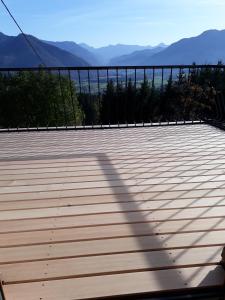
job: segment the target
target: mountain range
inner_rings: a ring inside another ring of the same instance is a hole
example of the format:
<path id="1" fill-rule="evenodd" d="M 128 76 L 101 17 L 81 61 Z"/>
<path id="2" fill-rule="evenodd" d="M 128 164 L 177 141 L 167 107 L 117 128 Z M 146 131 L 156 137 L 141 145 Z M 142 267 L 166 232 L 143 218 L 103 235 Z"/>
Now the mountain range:
<path id="1" fill-rule="evenodd" d="M 92 65 L 100 65 L 101 61 L 101 59 L 91 51 L 90 51 L 84 47 L 81 46 L 74 42 L 70 41 L 55 42 L 49 41 L 42 41 L 53 46 L 57 47 L 83 59 L 84 60 L 89 64 Z"/>
<path id="2" fill-rule="evenodd" d="M 151 50 L 157 47 L 153 47 L 149 45 L 148 46 L 132 45 L 119 44 L 113 45 L 109 45 L 104 47 L 96 48 L 90 46 L 84 43 L 81 43 L 80 46 L 93 53 L 103 65 L 110 65 L 112 60 L 117 57 L 121 57 L 120 56 L 132 54 L 134 52 L 144 50 Z M 165 47 L 166 47 L 163 43 L 158 46 Z"/>
<path id="3" fill-rule="evenodd" d="M 143 50 L 135 51 L 133 53 L 126 55 L 119 56 L 112 59 L 111 59 L 109 64 L 113 66 L 129 66 L 142 65 L 146 65 L 147 60 L 146 57 L 151 57 L 151 56 L 164 50 L 166 48 L 162 46 L 158 46 L 151 49 L 147 49 Z"/>
<path id="4" fill-rule="evenodd" d="M 198 36 L 190 38 L 186 38 L 172 44 L 164 50 L 156 54 L 146 57 L 146 61 L 150 64 L 158 65 L 169 64 L 191 64 L 194 62 L 198 64 L 216 64 L 220 61 L 225 62 L 225 30 L 209 30 L 204 32 Z"/>
<path id="5" fill-rule="evenodd" d="M 150 46 L 128 45 L 119 44 L 115 45 L 110 45 L 105 47 L 95 48 L 83 43 L 79 44 L 74 42 L 66 41 L 61 42 L 43 41 L 31 35 L 27 36 L 47 66 L 69 66 L 74 67 L 78 66 L 117 65 L 152 65 L 191 64 L 194 62 L 198 64 L 215 64 L 219 61 L 225 61 L 225 30 L 208 30 L 195 37 L 187 38 L 182 39 L 168 46 L 161 44 L 155 47 Z M 22 35 L 14 36 L 10 36 L 0 33 L 0 67 L 34 67 L 40 65 L 41 62 L 27 43 Z"/>
<path id="6" fill-rule="evenodd" d="M 15 36 L 7 36 L 0 32 L 0 67 L 36 67 L 43 63 L 38 58 L 32 49 L 25 40 L 22 34 Z M 47 66 L 85 66 L 89 65 L 85 60 L 69 52 L 63 50 L 56 47 L 43 42 L 38 39 L 34 37 L 29 35 L 28 37 L 31 42 L 46 65 Z"/>
<path id="7" fill-rule="evenodd" d="M 158 47 L 154 49 L 149 50 L 145 50 L 136 52 L 129 55 L 118 57 L 110 61 L 112 65 L 166 65 L 177 64 L 177 65 L 197 63 L 198 64 L 216 64 L 220 61 L 225 62 L 225 30 L 208 30 L 199 35 L 195 37 L 187 38 L 182 39 L 176 42 L 165 48 Z"/>

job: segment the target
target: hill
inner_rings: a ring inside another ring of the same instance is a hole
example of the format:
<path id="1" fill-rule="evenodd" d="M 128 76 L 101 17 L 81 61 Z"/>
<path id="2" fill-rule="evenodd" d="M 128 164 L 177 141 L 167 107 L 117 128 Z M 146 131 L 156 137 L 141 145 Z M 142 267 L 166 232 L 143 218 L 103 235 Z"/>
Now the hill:
<path id="1" fill-rule="evenodd" d="M 8 36 L 1 33 L 0 36 L 0 67 L 35 67 L 40 66 L 41 62 L 27 43 L 24 38 L 21 34 L 17 36 Z M 60 67 L 73 66 L 85 66 L 89 65 L 86 61 L 66 51 L 60 49 L 56 47 L 43 42 L 38 39 L 34 37 L 29 35 L 28 37 L 39 54 L 47 66 L 56 66 Z"/>
<path id="2" fill-rule="evenodd" d="M 199 35 L 195 37 L 183 39 L 177 42 L 172 44 L 167 48 L 159 53 L 152 55 L 146 63 L 147 64 L 155 65 L 170 64 L 191 64 L 194 62 L 198 64 L 216 64 L 220 60 L 225 61 L 225 30 L 208 30 Z"/>
<path id="3" fill-rule="evenodd" d="M 122 66 L 133 66 L 144 65 L 148 64 L 148 61 L 151 56 L 164 50 L 166 48 L 164 47 L 154 47 L 156 48 L 141 50 L 143 51 L 136 51 L 128 55 L 125 55 L 113 58 L 110 62 L 110 66 L 111 65 L 117 66 L 115 65 Z"/>
<path id="4" fill-rule="evenodd" d="M 100 64 L 100 62 L 96 55 L 95 54 L 74 42 L 70 41 L 55 42 L 51 41 L 42 41 L 44 42 L 57 47 L 61 49 L 69 52 L 76 56 L 80 57 L 91 65 L 92 65 L 96 66 Z"/>

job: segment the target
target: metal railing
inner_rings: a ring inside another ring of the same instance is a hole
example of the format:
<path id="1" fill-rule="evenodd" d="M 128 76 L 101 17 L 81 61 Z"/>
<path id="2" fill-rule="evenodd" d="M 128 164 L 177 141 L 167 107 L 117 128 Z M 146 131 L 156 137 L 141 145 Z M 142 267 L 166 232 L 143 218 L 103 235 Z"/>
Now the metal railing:
<path id="1" fill-rule="evenodd" d="M 36 128 L 58 129 L 62 128 L 94 128 L 122 126 L 142 126 L 158 124 L 183 123 L 207 120 L 222 122 L 224 118 L 225 70 L 225 65 L 194 65 L 148 66 L 88 67 L 48 68 L 28 68 L 0 69 L 0 128 L 23 128 L 27 129 Z"/>

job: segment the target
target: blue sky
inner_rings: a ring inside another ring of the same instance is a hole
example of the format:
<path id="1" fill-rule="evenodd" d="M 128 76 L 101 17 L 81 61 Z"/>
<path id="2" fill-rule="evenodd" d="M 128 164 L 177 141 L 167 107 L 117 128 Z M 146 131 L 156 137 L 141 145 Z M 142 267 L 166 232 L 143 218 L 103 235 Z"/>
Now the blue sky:
<path id="1" fill-rule="evenodd" d="M 5 1 L 26 33 L 29 33 L 43 39 L 54 40 L 71 40 L 77 42 L 84 42 L 97 47 L 110 44 L 123 43 L 127 44 L 154 45 L 163 42 L 169 44 L 184 37 L 195 36 L 208 29 L 225 29 L 225 0 L 36 0 L 5 0 Z M 18 34 L 18 30 L 12 22 L 0 3 L 0 31 L 10 35 L 14 35 Z"/>

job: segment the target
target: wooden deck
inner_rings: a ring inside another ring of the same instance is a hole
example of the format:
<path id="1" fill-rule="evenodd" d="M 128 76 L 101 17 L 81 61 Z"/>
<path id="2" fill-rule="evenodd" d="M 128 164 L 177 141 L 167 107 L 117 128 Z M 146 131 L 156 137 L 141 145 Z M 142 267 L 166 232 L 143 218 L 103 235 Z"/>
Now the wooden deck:
<path id="1" fill-rule="evenodd" d="M 222 287 L 225 273 L 219 264 L 222 248 L 225 243 L 225 132 L 210 126 L 202 124 L 198 125 L 104 130 L 16 133 L 1 133 L 0 138 L 0 274 L 5 300 L 70 300 L 141 294 L 187 290 L 187 292 L 203 288 Z"/>

